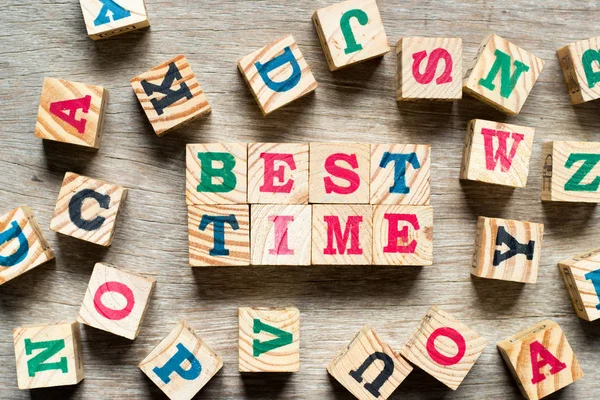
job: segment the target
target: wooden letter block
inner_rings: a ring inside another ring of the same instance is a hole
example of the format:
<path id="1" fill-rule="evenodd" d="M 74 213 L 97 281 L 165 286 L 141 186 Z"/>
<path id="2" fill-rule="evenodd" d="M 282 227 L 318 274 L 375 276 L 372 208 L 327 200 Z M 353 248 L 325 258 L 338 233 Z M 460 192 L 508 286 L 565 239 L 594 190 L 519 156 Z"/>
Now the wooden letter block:
<path id="1" fill-rule="evenodd" d="M 373 242 L 372 217 L 372 207 L 368 205 L 313 205 L 312 242 L 312 265 L 371 265 L 373 258 L 372 252 Z"/>
<path id="2" fill-rule="evenodd" d="M 212 110 L 185 56 L 180 55 L 130 80 L 132 87 L 156 134 L 161 137 L 170 130 L 194 119 L 209 114 Z"/>
<path id="3" fill-rule="evenodd" d="M 557 53 L 563 72 L 572 104 L 579 104 L 600 98 L 600 72 L 597 66 L 600 61 L 600 37 L 595 37 L 589 39 L 576 42 L 568 45 L 558 50 Z"/>
<path id="4" fill-rule="evenodd" d="M 84 379 L 83 361 L 82 357 L 79 326 L 78 322 L 60 323 L 47 325 L 27 326 L 14 329 L 13 333 L 17 372 L 18 385 L 19 389 L 29 389 L 71 385 L 75 385 Z"/>
<path id="5" fill-rule="evenodd" d="M 544 61 L 501 37 L 492 34 L 486 37 L 481 45 L 475 58 L 463 81 L 463 90 L 468 94 L 508 114 L 515 115 L 519 113 L 522 107 L 540 74 L 544 65 Z"/>
<path id="6" fill-rule="evenodd" d="M 483 120 L 475 119 L 468 122 L 463 153 L 460 178 L 463 179 L 514 187 L 526 187 L 535 129 L 528 127 Z"/>
<path id="7" fill-rule="evenodd" d="M 355 396 L 359 400 L 386 400 L 413 370 L 409 363 L 405 360 L 387 344 L 380 339 L 370 327 L 364 326 L 347 347 L 341 351 L 338 355 L 327 367 L 329 374 L 333 377 Z"/>
<path id="8" fill-rule="evenodd" d="M 550 320 L 545 320 L 503 341 L 496 343 L 502 356 L 512 373 L 523 395 L 530 400 L 535 400 L 543 398 L 567 386 L 583 377 L 583 372 L 562 330 L 558 324 Z"/>
<path id="9" fill-rule="evenodd" d="M 373 265 L 423 266 L 433 265 L 433 206 L 385 205 L 375 205 L 373 209 Z"/>
<path id="10" fill-rule="evenodd" d="M 0 216 L 0 285 L 1 285 L 42 264 L 54 258 L 54 254 L 44 236 L 41 229 L 36 220 L 31 209 L 26 206 L 13 209 L 8 213 Z"/>
<path id="11" fill-rule="evenodd" d="M 298 309 L 294 308 L 244 308 L 238 309 L 239 319 L 239 372 L 298 372 L 300 368 L 300 314 Z"/>
<path id="12" fill-rule="evenodd" d="M 93 243 L 103 246 L 111 246 L 116 226 L 118 214 L 127 195 L 127 190 L 123 187 L 73 173 L 67 172 L 63 181 L 49 229 L 57 232 Z"/>
<path id="13" fill-rule="evenodd" d="M 366 144 L 316 143 L 310 143 L 310 158 L 309 203 L 316 203 L 368 204 L 370 199 L 369 193 L 370 155 L 370 145 Z"/>
<path id="14" fill-rule="evenodd" d="M 536 284 L 542 245 L 544 224 L 494 218 L 478 217 L 476 237 L 471 274 L 483 278 Z"/>
<path id="15" fill-rule="evenodd" d="M 136 274 L 124 271 L 102 263 L 96 263 L 78 316 L 78 322 L 133 340 L 137 337 L 155 284 L 155 280 Z"/>
<path id="16" fill-rule="evenodd" d="M 277 204 L 308 204 L 308 198 L 309 144 L 268 143 L 253 143 L 248 146 L 248 203 Z"/>
<path id="17" fill-rule="evenodd" d="M 298 47 L 292 35 L 288 35 L 238 60 L 238 67 L 264 115 L 268 114 L 285 105 L 315 90 L 318 85 L 310 69 Z"/>
<path id="18" fill-rule="evenodd" d="M 430 185 L 431 151 L 429 145 L 396 144 L 392 145 L 371 145 L 370 204 L 397 204 L 430 205 Z"/>
<path id="19" fill-rule="evenodd" d="M 222 360 L 194 331 L 185 321 L 180 321 L 175 328 L 164 338 L 138 366 L 171 400 L 191 400 L 223 366 Z"/>
<path id="20" fill-rule="evenodd" d="M 579 255 L 567 260 L 560 261 L 558 265 L 572 300 L 573 305 L 578 316 L 583 319 L 589 321 L 594 321 L 600 318 L 600 249 L 596 249 L 587 253 Z"/>
<path id="21" fill-rule="evenodd" d="M 251 205 L 251 259 L 253 265 L 311 265 L 311 259 L 312 206 L 308 205 Z"/>
<path id="22" fill-rule="evenodd" d="M 489 342 L 467 326 L 460 322 L 449 314 L 434 306 L 429 309 L 416 330 L 400 351 L 402 356 L 453 390 L 457 389 L 465 378 Z"/>
<path id="23" fill-rule="evenodd" d="M 349 0 L 316 10 L 312 18 L 322 46 L 330 70 L 334 71 L 353 64 L 382 56 L 390 51 L 388 41 L 380 14 L 375 0 Z"/>
<path id="24" fill-rule="evenodd" d="M 549 201 L 595 203 L 600 203 L 600 142 L 571 142 L 556 141 L 543 144 L 542 150 L 544 162 L 542 184 L 542 201 Z"/>
<path id="25" fill-rule="evenodd" d="M 188 205 L 217 204 L 247 204 L 247 171 L 248 167 L 247 148 L 246 143 L 213 143 L 211 144 L 187 144 L 186 149 L 186 201 Z"/>
<path id="26" fill-rule="evenodd" d="M 249 205 L 217 205 L 215 206 L 188 206 L 189 266 L 239 266 L 250 265 L 250 239 L 249 235 L 250 227 Z"/>
<path id="27" fill-rule="evenodd" d="M 406 37 L 399 40 L 396 45 L 396 101 L 434 100 L 443 101 L 454 101 L 462 98 L 462 38 L 440 38 Z"/>
<path id="28" fill-rule="evenodd" d="M 147 15 L 144 0 L 80 0 L 80 4 L 82 9 L 88 35 L 94 40 L 102 39 L 146 27 L 150 25 Z"/>
<path id="29" fill-rule="evenodd" d="M 43 83 L 35 131 L 35 137 L 93 148 L 99 148 L 102 131 L 108 93 L 103 87 L 45 77 Z"/>

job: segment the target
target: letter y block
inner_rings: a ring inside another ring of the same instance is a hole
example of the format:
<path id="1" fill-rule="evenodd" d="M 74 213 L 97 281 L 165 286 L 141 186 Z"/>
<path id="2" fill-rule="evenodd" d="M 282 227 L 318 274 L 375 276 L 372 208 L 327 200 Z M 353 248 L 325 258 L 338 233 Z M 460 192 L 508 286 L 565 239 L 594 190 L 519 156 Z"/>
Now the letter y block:
<path id="1" fill-rule="evenodd" d="M 147 27 L 150 25 L 147 14 L 144 0 L 79 0 L 83 14 L 88 35 L 94 40 L 98 40 Z"/>
<path id="2" fill-rule="evenodd" d="M 569 94 L 572 104 L 579 104 L 600 98 L 600 72 L 597 67 L 600 62 L 600 37 L 595 37 L 589 39 L 576 42 L 557 50 L 557 54 L 564 76 Z"/>

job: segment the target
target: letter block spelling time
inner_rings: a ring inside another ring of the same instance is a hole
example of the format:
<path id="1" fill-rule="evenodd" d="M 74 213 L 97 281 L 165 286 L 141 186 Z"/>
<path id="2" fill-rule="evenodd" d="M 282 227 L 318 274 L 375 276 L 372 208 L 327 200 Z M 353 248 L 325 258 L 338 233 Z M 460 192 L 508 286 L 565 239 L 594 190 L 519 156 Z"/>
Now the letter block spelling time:
<path id="1" fill-rule="evenodd" d="M 42 264 L 54 258 L 54 254 L 44 236 L 41 229 L 36 220 L 31 209 L 26 206 L 14 208 L 8 213 L 0 216 L 0 285 L 1 285 Z"/>
<path id="2" fill-rule="evenodd" d="M 449 314 L 434 306 L 427 311 L 419 326 L 399 352 L 402 356 L 453 390 L 457 389 L 465 378 L 489 342 L 467 326 L 457 320 Z"/>
<path id="3" fill-rule="evenodd" d="M 263 114 L 267 115 L 281 107 L 315 90 L 318 85 L 295 40 L 292 35 L 288 35 L 238 60 L 238 68 L 247 83 Z"/>
<path id="4" fill-rule="evenodd" d="M 127 194 L 127 190 L 123 187 L 73 173 L 67 172 L 64 178 L 50 225 L 50 230 L 103 246 L 111 246 L 116 226 L 118 216 Z"/>
<path id="5" fill-rule="evenodd" d="M 543 398 L 567 386 L 583 377 L 583 372 L 561 328 L 555 321 L 546 320 L 522 331 L 507 339 L 497 343 L 498 349 L 516 381 L 523 395 L 530 400 L 535 400 Z"/>
<path id="6" fill-rule="evenodd" d="M 328 373 L 348 390 L 359 400 L 386 400 L 413 370 L 409 363 L 405 360 L 387 344 L 379 339 L 375 332 L 368 326 L 364 326 L 347 347 L 343 349 L 327 367 Z"/>
<path id="7" fill-rule="evenodd" d="M 322 46 L 330 70 L 334 71 L 353 64 L 382 56 L 390 51 L 388 41 L 380 14 L 375 0 L 349 0 L 316 10 L 312 18 Z"/>
<path id="8" fill-rule="evenodd" d="M 541 72 L 544 65 L 544 61 L 501 37 L 492 34 L 485 38 L 470 68 L 467 72 L 463 81 L 463 91 L 468 94 L 494 107 L 507 114 L 515 115 L 519 113 Z"/>
<path id="9" fill-rule="evenodd" d="M 144 0 L 79 0 L 82 10 L 88 35 L 94 40 L 102 39 L 150 26 L 148 19 Z"/>
<path id="10" fill-rule="evenodd" d="M 79 322 L 53 324 L 20 327 L 13 330 L 13 334 L 16 362 L 18 385 L 20 390 L 39 388 L 71 385 L 75 385 L 84 379 L 83 361 L 81 349 Z"/>
<path id="11" fill-rule="evenodd" d="M 572 104 L 579 104 L 600 98 L 600 71 L 597 66 L 600 62 L 600 37 L 595 37 L 589 39 L 576 42 L 568 45 L 558 50 L 557 53 L 564 76 Z"/>
<path id="12" fill-rule="evenodd" d="M 567 288 L 577 315 L 581 318 L 588 321 L 594 321 L 600 318 L 600 249 L 595 249 L 583 254 L 577 255 L 570 259 L 560 261 L 558 265 Z"/>
<path id="13" fill-rule="evenodd" d="M 171 400 L 191 400 L 223 366 L 222 360 L 195 332 L 185 321 L 180 321 L 177 325 L 150 353 L 138 366 Z"/>

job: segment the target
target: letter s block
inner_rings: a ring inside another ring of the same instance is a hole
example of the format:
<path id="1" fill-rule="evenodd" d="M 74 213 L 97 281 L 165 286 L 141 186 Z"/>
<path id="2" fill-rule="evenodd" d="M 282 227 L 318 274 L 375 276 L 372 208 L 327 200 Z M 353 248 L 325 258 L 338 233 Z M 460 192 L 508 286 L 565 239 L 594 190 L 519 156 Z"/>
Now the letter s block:
<path id="1" fill-rule="evenodd" d="M 82 10 L 88 35 L 94 40 L 102 39 L 150 26 L 147 14 L 144 0 L 79 0 Z"/>
<path id="2" fill-rule="evenodd" d="M 574 256 L 573 258 L 558 262 L 558 267 L 561 272 L 564 281 L 566 285 L 576 312 L 579 317 L 588 321 L 594 321 L 600 319 L 600 249 L 595 249 L 586 253 Z"/>
<path id="3" fill-rule="evenodd" d="M 568 45 L 558 50 L 557 53 L 564 76 L 572 104 L 579 104 L 600 98 L 600 72 L 597 67 L 600 62 L 600 37 L 595 37 L 589 39 L 576 42 Z"/>

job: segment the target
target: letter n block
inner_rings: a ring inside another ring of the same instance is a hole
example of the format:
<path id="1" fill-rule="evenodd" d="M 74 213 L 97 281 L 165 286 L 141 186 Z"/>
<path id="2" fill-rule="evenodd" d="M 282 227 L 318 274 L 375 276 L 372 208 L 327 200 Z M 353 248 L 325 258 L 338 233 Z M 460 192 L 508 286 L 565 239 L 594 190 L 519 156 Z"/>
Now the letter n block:
<path id="1" fill-rule="evenodd" d="M 546 320 L 522 331 L 507 339 L 497 343 L 498 349 L 516 381 L 523 395 L 530 400 L 535 400 L 543 398 L 567 386 L 583 377 L 583 372 L 572 349 L 559 325 L 555 321 Z"/>
<path id="2" fill-rule="evenodd" d="M 496 35 L 492 34 L 485 38 L 470 68 L 467 72 L 463 81 L 463 91 L 468 94 L 494 107 L 507 114 L 514 115 L 519 113 L 541 72 L 544 65 L 544 61 L 512 43 Z"/>
<path id="3" fill-rule="evenodd" d="M 600 62 L 600 37 L 596 37 L 576 42 L 568 45 L 558 50 L 557 53 L 567 86 L 568 91 L 572 104 L 579 104 L 600 98 L 600 72 L 597 67 Z"/>
<path id="4" fill-rule="evenodd" d="M 70 323 L 61 323 L 21 327 L 14 329 L 13 333 L 17 372 L 18 386 L 20 390 L 60 386 L 75 385 L 84 379 L 83 361 L 81 347 L 79 325 L 77 321 Z"/>
<path id="5" fill-rule="evenodd" d="M 111 184 L 95 179 L 73 173 L 67 172 L 63 181 L 49 229 L 57 232 L 103 246 L 111 246 L 116 226 L 118 216 L 127 194 L 127 189 L 117 185 Z"/>
<path id="6" fill-rule="evenodd" d="M 148 355 L 138 366 L 171 400 L 191 400 L 223 366 L 222 360 L 196 333 L 185 321 L 180 321 L 177 325 Z"/>
<path id="7" fill-rule="evenodd" d="M 82 10 L 88 35 L 94 40 L 102 39 L 146 27 L 150 25 L 147 15 L 144 0 L 79 0 Z"/>
<path id="8" fill-rule="evenodd" d="M 566 260 L 560 261 L 558 265 L 566 285 L 576 312 L 579 317 L 588 321 L 594 321 L 600 318 L 600 249 L 596 249 L 586 253 L 578 255 Z"/>
<path id="9" fill-rule="evenodd" d="M 434 306 L 427 311 L 419 326 L 399 352 L 402 356 L 453 390 L 458 388 L 488 344 L 487 340 L 467 326 L 460 322 L 449 314 Z"/>
<path id="10" fill-rule="evenodd" d="M 382 341 L 370 327 L 364 326 L 347 347 L 343 349 L 327 367 L 328 373 L 348 390 L 359 400 L 386 400 L 413 370 L 409 363 L 405 360 L 386 343 Z"/>
<path id="11" fill-rule="evenodd" d="M 318 85 L 295 40 L 292 35 L 288 35 L 238 60 L 238 67 L 264 115 L 268 114 L 315 90 Z"/>

